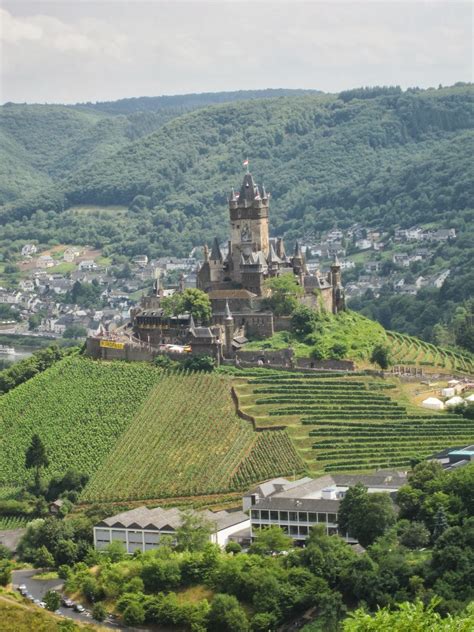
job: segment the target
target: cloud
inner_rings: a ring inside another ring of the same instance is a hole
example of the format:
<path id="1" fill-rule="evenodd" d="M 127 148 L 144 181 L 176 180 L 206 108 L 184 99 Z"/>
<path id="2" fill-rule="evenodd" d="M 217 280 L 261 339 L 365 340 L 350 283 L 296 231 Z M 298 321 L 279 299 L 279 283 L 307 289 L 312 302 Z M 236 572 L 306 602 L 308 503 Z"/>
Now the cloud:
<path id="1" fill-rule="evenodd" d="M 301 87 L 335 91 L 359 85 L 397 83 L 403 86 L 447 84 L 471 79 L 471 17 L 469 4 L 430 2 L 321 2 L 275 1 L 255 2 L 156 1 L 152 2 L 108 0 L 97 2 L 30 0 L 11 2 L 4 0 L 0 38 L 2 58 L 2 100 L 68 102 L 115 99 L 119 97 L 271 87 Z"/>

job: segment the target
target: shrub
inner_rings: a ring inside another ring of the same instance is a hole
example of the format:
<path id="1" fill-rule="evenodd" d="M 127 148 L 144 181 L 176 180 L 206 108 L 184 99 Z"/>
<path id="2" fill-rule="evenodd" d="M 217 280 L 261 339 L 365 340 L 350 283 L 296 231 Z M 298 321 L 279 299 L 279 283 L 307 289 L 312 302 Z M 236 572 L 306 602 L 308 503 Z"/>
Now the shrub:
<path id="1" fill-rule="evenodd" d="M 57 591 L 53 590 L 48 590 L 44 597 L 44 601 L 46 604 L 46 608 L 52 612 L 54 612 L 60 607 L 61 601 L 60 595 Z"/>
<path id="2" fill-rule="evenodd" d="M 104 621 L 107 616 L 107 612 L 102 602 L 98 602 L 94 604 L 92 611 L 92 615 L 95 620 L 99 622 L 100 622 Z"/>
<path id="3" fill-rule="evenodd" d="M 242 549 L 241 545 L 237 542 L 233 541 L 229 541 L 226 546 L 225 549 L 227 553 L 240 553 Z"/>
<path id="4" fill-rule="evenodd" d="M 136 602 L 131 602 L 126 608 L 123 614 L 123 618 L 124 622 L 127 626 L 135 626 L 143 624 L 145 620 L 145 614 L 144 607 L 140 603 Z"/>
<path id="5" fill-rule="evenodd" d="M 373 350 L 371 356 L 370 360 L 374 363 L 379 365 L 381 369 L 386 370 L 390 364 L 390 352 L 387 346 L 380 345 L 376 345 Z"/>

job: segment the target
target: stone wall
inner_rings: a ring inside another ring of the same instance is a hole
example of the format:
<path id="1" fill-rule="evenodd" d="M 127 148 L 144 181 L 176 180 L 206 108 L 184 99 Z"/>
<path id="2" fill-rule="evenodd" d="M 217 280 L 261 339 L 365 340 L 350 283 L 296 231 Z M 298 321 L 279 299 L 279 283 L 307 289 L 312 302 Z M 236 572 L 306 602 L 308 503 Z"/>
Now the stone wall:
<path id="1" fill-rule="evenodd" d="M 299 368 L 307 368 L 319 370 L 326 370 L 349 371 L 354 371 L 355 367 L 354 362 L 349 360 L 335 360 L 331 359 L 318 361 L 307 358 L 298 358 L 296 361 L 296 366 Z"/>

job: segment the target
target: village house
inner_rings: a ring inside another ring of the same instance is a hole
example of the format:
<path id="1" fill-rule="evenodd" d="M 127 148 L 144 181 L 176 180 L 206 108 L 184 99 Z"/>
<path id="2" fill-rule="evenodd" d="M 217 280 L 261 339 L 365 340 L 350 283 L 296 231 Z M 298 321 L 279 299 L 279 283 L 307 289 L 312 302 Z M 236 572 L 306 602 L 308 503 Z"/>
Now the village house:
<path id="1" fill-rule="evenodd" d="M 79 248 L 73 247 L 67 247 L 63 254 L 63 260 L 68 263 L 72 263 L 81 254 L 81 250 Z"/>
<path id="2" fill-rule="evenodd" d="M 87 271 L 96 270 L 98 267 L 96 263 L 91 259 L 88 259 L 81 261 L 78 266 L 79 270 L 82 271 Z"/>
<path id="3" fill-rule="evenodd" d="M 32 244 L 26 244 L 22 247 L 21 252 L 21 256 L 24 257 L 30 257 L 35 254 L 37 253 L 37 249 L 36 245 Z"/>
<path id="4" fill-rule="evenodd" d="M 36 264 L 37 268 L 44 269 L 52 267 L 54 267 L 56 264 L 55 260 L 49 255 L 41 255 L 36 259 Z"/>

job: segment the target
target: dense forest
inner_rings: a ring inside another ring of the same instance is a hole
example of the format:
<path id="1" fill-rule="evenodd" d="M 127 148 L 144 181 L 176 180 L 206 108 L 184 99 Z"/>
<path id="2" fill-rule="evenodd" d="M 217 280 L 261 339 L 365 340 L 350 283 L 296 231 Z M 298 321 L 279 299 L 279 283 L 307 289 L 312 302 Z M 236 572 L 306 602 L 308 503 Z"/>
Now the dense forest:
<path id="1" fill-rule="evenodd" d="M 453 309 L 472 295 L 473 221 L 473 92 L 471 84 L 457 84 L 453 87 L 424 90 L 392 88 L 356 89 L 333 95 L 262 91 L 131 99 L 111 103 L 85 104 L 74 106 L 6 105 L 0 108 L 1 143 L 0 196 L 1 251 L 7 261 L 26 239 L 46 244 L 80 242 L 102 248 L 106 254 L 162 256 L 187 254 L 193 246 L 227 235 L 226 198 L 231 186 L 238 186 L 242 175 L 242 158 L 249 157 L 253 174 L 272 192 L 271 221 L 273 234 L 284 235 L 290 240 L 336 226 L 345 227 L 357 222 L 391 231 L 418 223 L 457 229 L 457 240 L 438 248 L 433 267 L 445 266 L 452 271 L 446 288 L 432 299 L 439 313 L 450 302 L 449 318 L 453 318 Z M 390 305 L 396 319 L 390 323 L 367 305 L 370 297 L 363 299 L 368 314 L 393 327 L 405 318 L 395 299 Z M 432 321 L 414 326 L 404 325 L 402 329 L 419 335 L 428 327 L 427 337 L 433 339 Z"/>

